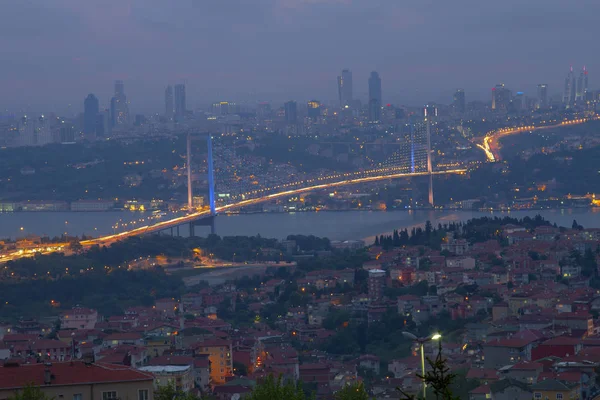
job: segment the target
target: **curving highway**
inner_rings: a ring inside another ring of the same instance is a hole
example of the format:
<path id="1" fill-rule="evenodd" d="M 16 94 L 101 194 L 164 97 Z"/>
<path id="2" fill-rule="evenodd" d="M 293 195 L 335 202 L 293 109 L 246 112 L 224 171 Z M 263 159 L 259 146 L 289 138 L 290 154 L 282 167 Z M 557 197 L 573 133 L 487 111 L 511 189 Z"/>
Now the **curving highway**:
<path id="1" fill-rule="evenodd" d="M 529 132 L 546 129 L 555 128 L 563 126 L 581 124 L 593 120 L 599 119 L 599 117 L 594 117 L 592 118 L 582 118 L 578 119 L 561 121 L 562 122 L 550 125 L 533 126 L 535 125 L 500 129 L 485 136 L 482 144 L 476 144 L 476 146 L 483 150 L 489 162 L 501 161 L 501 157 L 499 140 L 504 137 L 514 134 L 524 132 Z"/>

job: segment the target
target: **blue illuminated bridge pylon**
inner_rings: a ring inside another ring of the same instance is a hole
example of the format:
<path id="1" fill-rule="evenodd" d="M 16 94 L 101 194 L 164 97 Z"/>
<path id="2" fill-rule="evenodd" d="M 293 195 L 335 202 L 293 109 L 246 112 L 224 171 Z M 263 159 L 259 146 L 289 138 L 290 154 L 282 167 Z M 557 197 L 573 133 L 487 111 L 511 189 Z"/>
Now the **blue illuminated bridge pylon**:
<path id="1" fill-rule="evenodd" d="M 212 235 L 215 233 L 215 219 L 216 215 L 215 194 L 214 174 L 213 157 L 212 138 L 211 134 L 203 134 L 198 136 L 206 141 L 207 147 L 207 166 L 208 188 L 209 207 L 210 213 L 207 217 L 189 223 L 190 236 L 195 236 L 195 226 L 210 226 Z M 187 157 L 186 162 L 188 194 L 188 212 L 190 213 L 194 212 L 193 197 L 192 174 L 192 145 L 193 133 L 189 132 L 187 134 Z"/>

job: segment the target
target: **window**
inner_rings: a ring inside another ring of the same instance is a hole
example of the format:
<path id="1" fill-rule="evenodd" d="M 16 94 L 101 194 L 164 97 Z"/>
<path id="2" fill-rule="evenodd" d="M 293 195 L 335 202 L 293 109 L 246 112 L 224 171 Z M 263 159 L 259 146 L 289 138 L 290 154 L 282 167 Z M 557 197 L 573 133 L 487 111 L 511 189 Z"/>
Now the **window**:
<path id="1" fill-rule="evenodd" d="M 82 398 L 83 398 L 81 393 L 76 393 L 78 394 L 73 394 L 73 399 L 71 400 L 82 400 Z"/>
<path id="2" fill-rule="evenodd" d="M 535 393 L 534 394 L 534 399 L 540 399 L 542 398 L 542 394 L 538 392 L 537 392 Z"/>
<path id="3" fill-rule="evenodd" d="M 558 400 L 562 400 L 563 398 L 563 394 L 561 393 L 557 393 L 556 395 L 556 399 Z"/>
<path id="4" fill-rule="evenodd" d="M 138 390 L 138 400 L 148 400 L 149 398 L 149 394 L 148 390 Z"/>
<path id="5" fill-rule="evenodd" d="M 117 398 L 117 392 L 115 391 L 110 391 L 106 392 L 103 392 L 102 395 L 102 400 L 116 400 Z"/>

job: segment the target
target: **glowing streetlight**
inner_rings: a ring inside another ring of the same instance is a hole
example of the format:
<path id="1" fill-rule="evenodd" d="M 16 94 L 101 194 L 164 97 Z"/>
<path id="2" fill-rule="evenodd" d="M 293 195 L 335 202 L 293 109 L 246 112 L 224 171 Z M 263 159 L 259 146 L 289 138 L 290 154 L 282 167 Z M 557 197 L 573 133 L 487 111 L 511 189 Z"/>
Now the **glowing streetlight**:
<path id="1" fill-rule="evenodd" d="M 428 342 L 433 341 L 441 340 L 442 336 L 440 333 L 435 333 L 427 337 L 420 338 L 413 334 L 409 332 L 402 332 L 403 336 L 408 339 L 419 344 L 421 357 L 422 382 L 423 384 L 423 399 L 426 399 L 426 389 L 427 385 L 425 379 L 425 365 L 424 348 L 424 344 Z"/>

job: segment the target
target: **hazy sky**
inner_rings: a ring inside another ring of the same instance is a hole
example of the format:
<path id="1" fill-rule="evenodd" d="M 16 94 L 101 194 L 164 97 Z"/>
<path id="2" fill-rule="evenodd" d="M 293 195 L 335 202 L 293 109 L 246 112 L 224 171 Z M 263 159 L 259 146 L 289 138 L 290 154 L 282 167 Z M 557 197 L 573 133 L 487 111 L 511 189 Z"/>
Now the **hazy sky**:
<path id="1" fill-rule="evenodd" d="M 5 0 L 0 3 L 0 107 L 14 110 L 28 106 L 29 110 L 62 111 L 71 103 L 73 112 L 81 111 L 86 94 L 93 92 L 107 106 L 114 79 L 123 79 L 133 112 L 162 111 L 164 87 L 170 83 L 186 82 L 188 95 L 188 108 L 192 109 L 214 100 L 255 101 L 317 98 L 325 101 L 337 99 L 336 78 L 342 68 L 351 68 L 354 76 L 355 97 L 366 97 L 368 73 L 376 69 L 382 77 L 384 102 L 418 105 L 426 101 L 449 102 L 454 88 L 465 87 L 468 100 L 488 98 L 490 88 L 498 82 L 533 95 L 537 83 L 548 82 L 552 94 L 560 92 L 570 63 L 579 69 L 586 63 L 590 72 L 590 87 L 600 88 L 600 54 L 598 50 L 600 1 L 596 0 L 126 0 Z"/>

